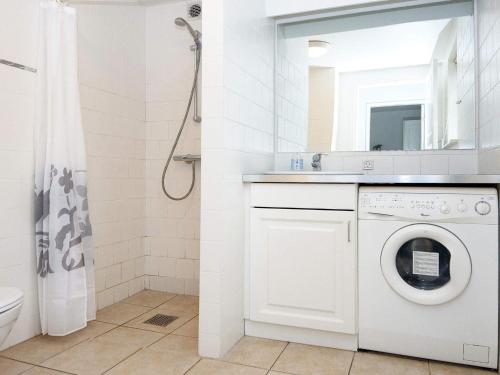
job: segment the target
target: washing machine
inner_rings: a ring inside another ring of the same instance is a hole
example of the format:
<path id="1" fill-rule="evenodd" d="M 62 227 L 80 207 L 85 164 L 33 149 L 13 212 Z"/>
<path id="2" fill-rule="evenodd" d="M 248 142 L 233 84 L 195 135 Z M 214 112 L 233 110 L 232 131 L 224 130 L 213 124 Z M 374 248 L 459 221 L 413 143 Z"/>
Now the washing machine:
<path id="1" fill-rule="evenodd" d="M 359 257 L 359 348 L 364 349 L 497 369 L 498 344 L 498 202 L 496 189 L 486 188 L 406 187 L 361 187 L 359 194 Z"/>

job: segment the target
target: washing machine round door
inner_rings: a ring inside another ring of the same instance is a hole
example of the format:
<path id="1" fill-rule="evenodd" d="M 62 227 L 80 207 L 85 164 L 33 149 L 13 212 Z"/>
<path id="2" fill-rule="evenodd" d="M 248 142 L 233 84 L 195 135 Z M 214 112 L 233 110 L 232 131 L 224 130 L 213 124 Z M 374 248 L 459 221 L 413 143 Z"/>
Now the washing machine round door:
<path id="1" fill-rule="evenodd" d="M 452 300 L 465 290 L 470 280 L 472 267 L 469 254 L 464 244 L 451 232 L 437 225 L 423 224 L 413 224 L 402 228 L 391 235 L 384 245 L 381 255 L 381 266 L 382 272 L 387 282 L 394 291 L 409 301 L 425 305 L 435 305 L 445 303 Z"/>

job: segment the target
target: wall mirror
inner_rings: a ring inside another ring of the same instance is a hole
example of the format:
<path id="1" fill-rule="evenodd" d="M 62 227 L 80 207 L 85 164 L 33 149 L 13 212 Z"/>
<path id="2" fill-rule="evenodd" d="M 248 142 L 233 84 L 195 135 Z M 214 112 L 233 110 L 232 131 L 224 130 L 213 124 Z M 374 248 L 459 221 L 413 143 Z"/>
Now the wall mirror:
<path id="1" fill-rule="evenodd" d="M 379 10 L 375 12 L 355 13 L 278 24 L 276 60 L 276 143 L 278 152 L 306 152 L 468 149 L 475 147 L 475 45 L 473 7 L 473 1 L 451 1 L 419 6 Z"/>

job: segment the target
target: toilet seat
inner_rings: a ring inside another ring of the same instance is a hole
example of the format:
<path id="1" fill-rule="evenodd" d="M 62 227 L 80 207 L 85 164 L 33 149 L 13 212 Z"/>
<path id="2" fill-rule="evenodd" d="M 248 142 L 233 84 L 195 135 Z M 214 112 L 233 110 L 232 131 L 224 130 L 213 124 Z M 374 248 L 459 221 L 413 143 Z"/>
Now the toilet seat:
<path id="1" fill-rule="evenodd" d="M 23 301 L 23 293 L 20 289 L 8 287 L 0 287 L 0 314 L 5 312 L 20 305 Z"/>

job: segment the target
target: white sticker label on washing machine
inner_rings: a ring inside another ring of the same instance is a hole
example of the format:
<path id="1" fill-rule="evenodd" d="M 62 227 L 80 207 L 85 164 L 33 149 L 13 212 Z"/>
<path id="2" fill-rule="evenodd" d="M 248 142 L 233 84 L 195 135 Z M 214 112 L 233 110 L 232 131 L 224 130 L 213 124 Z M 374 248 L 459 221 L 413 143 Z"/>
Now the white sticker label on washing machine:
<path id="1" fill-rule="evenodd" d="M 413 251 L 413 274 L 417 275 L 432 276 L 439 276 L 439 253 L 429 252 Z"/>

